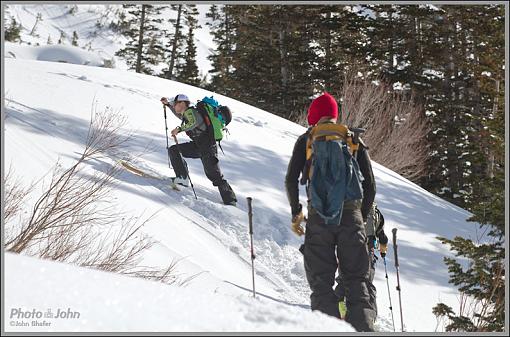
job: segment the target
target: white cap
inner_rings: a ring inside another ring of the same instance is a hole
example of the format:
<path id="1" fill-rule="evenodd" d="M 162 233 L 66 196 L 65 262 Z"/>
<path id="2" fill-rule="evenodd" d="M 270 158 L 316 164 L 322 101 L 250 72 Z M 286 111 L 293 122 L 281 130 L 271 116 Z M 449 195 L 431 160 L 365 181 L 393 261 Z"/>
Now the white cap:
<path id="1" fill-rule="evenodd" d="M 190 101 L 187 95 L 181 94 L 177 94 L 179 95 L 175 96 L 174 100 L 173 100 L 174 102 L 181 101 L 185 101 L 190 102 Z"/>

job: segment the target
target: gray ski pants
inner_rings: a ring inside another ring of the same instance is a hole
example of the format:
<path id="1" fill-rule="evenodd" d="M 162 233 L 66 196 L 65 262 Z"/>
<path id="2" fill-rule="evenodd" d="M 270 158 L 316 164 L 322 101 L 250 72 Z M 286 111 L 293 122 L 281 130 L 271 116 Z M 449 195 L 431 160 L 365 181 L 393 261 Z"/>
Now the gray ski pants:
<path id="1" fill-rule="evenodd" d="M 340 225 L 326 225 L 320 216 L 309 205 L 304 247 L 303 251 L 306 276 L 312 292 L 311 296 L 311 309 L 320 311 L 329 315 L 339 318 L 338 298 L 333 289 L 336 272 L 340 265 L 346 293 L 347 312 L 345 319 L 350 324 L 358 331 L 374 331 L 373 323 L 376 315 L 370 302 L 369 279 L 369 258 L 364 227 L 361 212 L 361 200 L 345 202 Z"/>

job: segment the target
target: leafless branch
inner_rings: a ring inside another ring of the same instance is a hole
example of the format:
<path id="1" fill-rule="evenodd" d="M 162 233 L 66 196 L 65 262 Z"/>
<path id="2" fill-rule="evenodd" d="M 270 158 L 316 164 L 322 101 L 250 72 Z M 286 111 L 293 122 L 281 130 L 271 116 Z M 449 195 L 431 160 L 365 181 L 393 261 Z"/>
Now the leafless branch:
<path id="1" fill-rule="evenodd" d="M 423 108 L 416 104 L 413 95 L 393 91 L 392 88 L 379 79 L 373 80 L 361 78 L 349 73 L 345 78 L 344 85 L 341 92 L 335 94 L 342 99 L 341 107 L 342 113 L 341 122 L 351 127 L 361 127 L 366 129 L 366 133 L 362 137 L 370 149 L 370 154 L 373 160 L 415 182 L 426 173 L 426 165 L 428 149 L 426 138 L 429 130 L 425 118 Z"/>
<path id="2" fill-rule="evenodd" d="M 142 221 L 139 217 L 127 216 L 118 210 L 111 195 L 117 176 L 122 169 L 116 164 L 100 172 L 89 173 L 85 165 L 89 160 L 119 154 L 131 135 L 123 135 L 122 130 L 125 120 L 121 115 L 108 109 L 98 113 L 93 109 L 84 151 L 71 167 L 64 169 L 57 163 L 47 187 L 36 201 L 27 219 L 21 221 L 19 226 L 12 225 L 12 218 L 21 211 L 22 202 L 32 188 L 23 189 L 20 183 L 12 180 L 12 175 L 8 174 L 4 182 L 6 190 L 6 234 L 5 249 L 10 252 L 21 253 L 46 259 L 70 263 L 86 267 L 169 283 L 186 283 L 186 279 L 181 279 L 175 272 L 176 262 L 172 261 L 167 268 L 140 267 L 144 252 L 155 244 L 141 229 L 154 215 Z"/>

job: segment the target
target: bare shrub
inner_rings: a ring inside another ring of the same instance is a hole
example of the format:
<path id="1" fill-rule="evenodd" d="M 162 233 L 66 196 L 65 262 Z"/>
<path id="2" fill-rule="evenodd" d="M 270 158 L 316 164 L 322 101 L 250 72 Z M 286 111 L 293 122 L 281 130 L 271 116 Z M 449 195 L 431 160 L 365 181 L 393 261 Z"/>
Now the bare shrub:
<path id="1" fill-rule="evenodd" d="M 23 205 L 27 197 L 33 189 L 34 185 L 33 184 L 25 188 L 19 178 L 14 178 L 14 172 L 11 165 L 6 175 L 2 179 L 5 194 L 4 199 L 4 223 L 11 223 L 15 221 L 15 218 L 21 218 L 21 214 L 23 207 Z M 12 238 L 6 235 L 13 233 L 11 232 L 5 233 L 6 237 L 4 238 L 7 240 L 12 240 Z M 18 225 L 19 221 L 15 224 Z"/>
<path id="2" fill-rule="evenodd" d="M 369 148 L 372 159 L 379 163 L 411 180 L 416 181 L 426 174 L 426 167 L 428 148 L 426 137 L 429 131 L 423 108 L 417 104 L 411 94 L 392 91 L 391 87 L 379 79 L 373 80 L 362 78 L 352 74 L 346 74 L 344 82 L 344 86 L 337 96 L 342 98 L 342 115 L 341 122 L 351 127 L 360 127 L 366 129 L 366 133 L 362 137 Z"/>
<path id="3" fill-rule="evenodd" d="M 111 193 L 115 183 L 115 179 L 122 169 L 117 164 L 107 168 L 102 172 L 88 173 L 84 171 L 84 164 L 93 159 L 120 153 L 125 143 L 130 139 L 130 135 L 122 135 L 121 129 L 126 120 L 119 114 L 108 109 L 103 112 L 93 112 L 84 151 L 76 162 L 66 170 L 57 163 L 48 186 L 36 201 L 27 219 L 16 226 L 12 220 L 20 211 L 20 205 L 31 189 L 23 189 L 19 183 L 12 180 L 12 175 L 7 175 L 5 180 L 7 215 L 5 223 L 6 242 L 5 249 L 10 252 L 29 255 L 132 276 L 168 283 L 185 284 L 193 278 L 183 279 L 174 273 L 177 262 L 173 261 L 164 269 L 141 266 L 143 253 L 153 245 L 154 241 L 142 233 L 141 229 L 153 216 L 142 221 L 139 217 L 129 217 L 117 210 Z"/>
<path id="4" fill-rule="evenodd" d="M 290 112 L 288 119 L 302 126 L 307 127 L 308 127 L 307 110 L 306 108 L 302 110 L 304 111 L 298 111 L 298 110 Z"/>

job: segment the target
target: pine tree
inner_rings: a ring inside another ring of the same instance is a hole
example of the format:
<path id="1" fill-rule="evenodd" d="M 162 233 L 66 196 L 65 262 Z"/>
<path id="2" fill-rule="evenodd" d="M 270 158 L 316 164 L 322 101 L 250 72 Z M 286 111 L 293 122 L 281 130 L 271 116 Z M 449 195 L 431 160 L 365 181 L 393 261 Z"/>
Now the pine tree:
<path id="1" fill-rule="evenodd" d="M 229 96 L 233 96 L 233 82 L 232 75 L 233 71 L 234 47 L 234 43 L 237 25 L 232 6 L 226 5 L 219 7 L 213 4 L 206 15 L 209 20 L 206 24 L 210 27 L 210 31 L 213 36 L 213 40 L 218 46 L 208 58 L 211 62 L 212 69 L 208 71 L 211 76 L 210 82 L 207 87 L 210 90 Z"/>
<path id="2" fill-rule="evenodd" d="M 163 52 L 163 48 L 160 44 L 162 33 L 160 25 L 162 21 L 160 14 L 161 8 L 156 5 L 123 5 L 128 14 L 126 16 L 127 24 L 122 24 L 130 28 L 122 32 L 128 39 L 126 46 L 122 49 L 117 51 L 116 55 L 125 58 L 129 67 L 139 73 L 154 74 L 151 65 L 156 65 L 162 61 Z"/>
<path id="3" fill-rule="evenodd" d="M 172 24 L 173 28 L 173 33 L 167 30 L 166 33 L 169 39 L 167 44 L 165 46 L 165 54 L 164 56 L 165 60 L 168 64 L 168 68 L 164 69 L 162 73 L 159 76 L 169 79 L 176 79 L 176 66 L 180 61 L 184 54 L 182 47 L 184 40 L 184 36 L 182 33 L 182 28 L 183 18 L 185 14 L 185 5 L 180 4 L 178 5 L 172 5 L 171 7 L 176 13 L 176 18 L 169 19 L 168 22 Z"/>
<path id="4" fill-rule="evenodd" d="M 71 46 L 78 46 L 78 35 L 76 31 L 73 31 L 73 35 L 71 44 L 73 45 Z"/>
<path id="5" fill-rule="evenodd" d="M 60 35 L 57 43 L 59 44 L 63 44 L 64 40 L 66 36 L 67 35 L 63 32 L 65 31 L 60 31 Z"/>
<path id="6" fill-rule="evenodd" d="M 444 259 L 450 271 L 450 281 L 475 304 L 475 313 L 456 313 L 446 305 L 440 302 L 434 309 L 435 315 L 449 318 L 448 331 L 504 331 L 505 321 L 505 220 L 504 216 L 505 206 L 504 185 L 505 179 L 504 110 L 502 85 L 504 85 L 504 5 L 485 5 L 453 8 L 456 12 L 463 42 L 457 45 L 463 53 L 464 75 L 469 80 L 463 89 L 465 105 L 470 108 L 470 122 L 468 126 L 468 158 L 472 161 L 470 173 L 466 175 L 464 184 L 471 189 L 466 198 L 466 205 L 474 215 L 468 220 L 478 222 L 488 234 L 484 241 L 480 243 L 468 239 L 457 237 L 453 239 L 439 238 L 443 243 L 448 244 L 457 255 L 466 258 L 469 262 L 467 269 L 454 259 Z"/>
<path id="7" fill-rule="evenodd" d="M 198 10 L 195 5 L 186 5 L 185 10 L 185 23 L 188 28 L 188 33 L 186 39 L 186 48 L 182 63 L 178 64 L 176 69 L 177 75 L 177 80 L 181 82 L 196 86 L 200 85 L 201 81 L 198 68 L 196 61 L 196 47 L 194 39 L 194 33 L 196 29 L 201 27 L 198 23 Z"/>
<path id="8" fill-rule="evenodd" d="M 281 106 L 277 104 L 281 79 L 280 70 L 280 59 L 279 42 L 275 25 L 276 12 L 272 6 L 235 6 L 231 11 L 238 17 L 235 38 L 235 49 L 233 54 L 234 60 L 232 76 L 233 84 L 232 92 L 236 98 L 244 102 L 255 105 L 263 109 L 271 110 L 274 114 L 280 114 Z"/>
<path id="9" fill-rule="evenodd" d="M 21 24 L 20 24 L 16 21 L 14 17 L 11 17 L 11 22 L 9 26 L 5 28 L 4 36 L 5 40 L 11 42 L 20 42 L 21 40 L 21 35 L 20 37 L 21 29 Z"/>
<path id="10" fill-rule="evenodd" d="M 312 36 L 310 28 L 307 24 L 309 13 L 313 8 L 305 6 L 296 6 L 278 5 L 276 6 L 256 6 L 230 7 L 230 13 L 236 18 L 232 21 L 235 31 L 233 37 L 232 68 L 233 70 L 229 76 L 232 95 L 238 99 L 271 111 L 277 115 L 289 117 L 299 111 L 303 110 L 313 90 L 311 72 L 312 63 L 315 56 L 310 45 L 312 41 Z"/>
<path id="11" fill-rule="evenodd" d="M 279 82 L 279 86 L 276 90 L 276 97 L 279 102 L 277 111 L 280 115 L 288 118 L 295 115 L 297 116 L 307 108 L 310 102 L 310 95 L 314 90 L 315 79 L 313 76 L 313 67 L 317 57 L 316 52 L 311 46 L 314 39 L 314 30 L 309 22 L 315 18 L 315 8 L 308 6 L 284 6 L 280 5 L 275 7 L 276 13 L 276 17 L 274 22 L 278 44 L 279 58 L 276 63 Z"/>
<path id="12" fill-rule="evenodd" d="M 344 77 L 346 73 L 350 73 L 355 69 L 356 71 L 363 72 L 363 56 L 361 46 L 366 42 L 366 38 L 362 28 L 364 23 L 364 18 L 355 10 L 354 6 L 338 5 L 332 6 L 317 6 L 317 11 L 312 18 L 314 34 L 314 40 L 316 44 L 314 51 L 317 55 L 315 59 L 313 74 L 316 81 L 316 91 L 327 91 L 333 93 L 339 92 L 343 84 Z"/>

